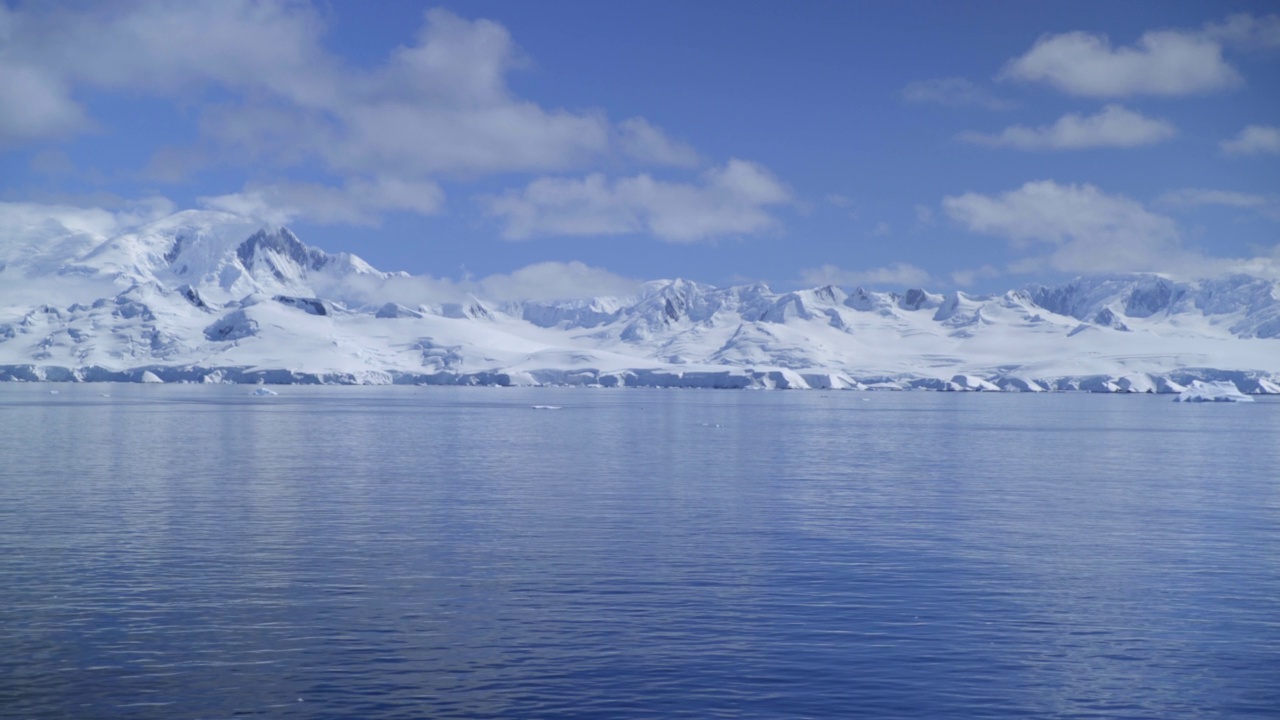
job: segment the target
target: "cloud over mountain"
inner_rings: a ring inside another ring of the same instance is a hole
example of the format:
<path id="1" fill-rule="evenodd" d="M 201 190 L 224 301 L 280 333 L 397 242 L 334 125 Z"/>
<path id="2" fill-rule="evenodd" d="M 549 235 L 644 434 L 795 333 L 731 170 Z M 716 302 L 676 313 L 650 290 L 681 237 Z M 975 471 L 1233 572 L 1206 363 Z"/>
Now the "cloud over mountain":
<path id="1" fill-rule="evenodd" d="M 602 109 L 547 107 L 514 93 L 508 77 L 530 63 L 503 25 L 487 19 L 466 19 L 440 7 L 426 11 L 418 32 L 375 64 L 357 66 L 326 48 L 327 19 L 318 6 L 281 0 L 196 2 L 151 1 L 134 4 L 51 8 L 38 5 L 0 8 L 0 146 L 62 138 L 92 130 L 96 119 L 81 98 L 84 92 L 127 93 L 182 100 L 198 117 L 199 138 L 195 145 L 158 147 L 148 172 L 170 183 L 203 169 L 226 165 L 254 168 L 258 175 L 236 192 L 205 195 L 205 205 L 253 212 L 264 218 L 307 218 L 319 223 L 373 224 L 388 210 L 430 215 L 441 211 L 445 195 L 439 183 L 518 173 L 533 174 L 636 166 L 696 169 L 702 161 L 694 149 L 641 116 L 613 122 Z M 691 220 L 690 229 L 671 229 L 660 218 L 673 219 L 672 211 L 653 211 L 664 237 L 713 235 L 726 221 L 723 215 Z M 756 204 L 739 227 L 767 225 Z M 693 202 L 685 208 L 721 211 L 721 203 Z"/>
<path id="2" fill-rule="evenodd" d="M 548 234 L 609 236 L 646 233 L 671 242 L 691 242 L 720 236 L 757 234 L 776 226 L 768 209 L 790 202 L 791 192 L 765 169 L 751 162 L 734 159 L 722 166 L 706 171 L 698 183 L 662 181 L 646 174 L 611 181 L 601 174 L 592 174 L 580 179 L 548 177 L 536 179 L 521 191 L 514 191 L 489 200 L 489 212 L 504 221 L 504 238 L 521 240 Z"/>

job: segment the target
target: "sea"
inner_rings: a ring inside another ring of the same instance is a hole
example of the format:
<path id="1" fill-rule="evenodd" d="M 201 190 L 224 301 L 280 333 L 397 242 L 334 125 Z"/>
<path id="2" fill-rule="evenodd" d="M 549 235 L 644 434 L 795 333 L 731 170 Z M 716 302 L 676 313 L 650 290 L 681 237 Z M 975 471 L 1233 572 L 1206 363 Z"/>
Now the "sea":
<path id="1" fill-rule="evenodd" d="M 1179 405 L 1167 396 L 906 392 L 279 386 L 263 397 L 240 385 L 0 384 L 0 718 L 1280 718 L 1280 401 Z"/>

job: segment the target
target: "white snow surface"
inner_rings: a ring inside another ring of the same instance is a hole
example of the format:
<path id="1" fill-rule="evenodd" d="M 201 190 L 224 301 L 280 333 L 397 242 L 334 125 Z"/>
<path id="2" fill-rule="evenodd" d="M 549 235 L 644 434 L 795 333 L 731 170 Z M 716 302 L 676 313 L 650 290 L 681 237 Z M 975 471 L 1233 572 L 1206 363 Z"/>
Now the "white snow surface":
<path id="1" fill-rule="evenodd" d="M 1234 383 L 1227 381 L 1194 381 L 1191 386 L 1184 390 L 1174 398 L 1176 402 L 1253 402 L 1253 398 L 1240 392 Z"/>
<path id="2" fill-rule="evenodd" d="M 1186 282 L 1155 275 L 1091 276 L 1053 287 L 1035 285 L 997 295 L 938 294 L 919 289 L 898 293 L 828 286 L 778 293 L 762 284 L 720 288 L 680 279 L 647 282 L 635 296 L 529 302 L 442 302 L 425 296 L 415 308 L 405 303 L 403 273 L 382 273 L 352 254 L 331 254 L 306 246 L 287 228 L 262 227 L 231 214 L 186 210 L 112 238 L 47 222 L 0 236 L 0 380 L 294 383 L 372 383 L 868 389 L 1034 392 L 1070 390 L 1127 393 L 1179 393 L 1197 381 L 1226 382 L 1245 394 L 1280 393 L 1280 282 L 1242 275 Z"/>

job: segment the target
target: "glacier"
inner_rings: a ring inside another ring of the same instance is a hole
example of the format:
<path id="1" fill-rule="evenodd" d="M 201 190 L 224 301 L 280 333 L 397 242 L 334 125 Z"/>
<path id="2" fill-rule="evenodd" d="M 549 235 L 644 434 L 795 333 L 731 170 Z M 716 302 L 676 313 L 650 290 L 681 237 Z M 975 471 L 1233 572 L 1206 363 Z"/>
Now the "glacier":
<path id="1" fill-rule="evenodd" d="M 1025 392 L 1181 393 L 1198 382 L 1228 383 L 1244 394 L 1280 394 L 1280 282 L 1244 275 L 1184 281 L 1152 274 L 1085 277 L 1057 286 L 1031 285 L 999 294 L 934 293 L 918 287 L 902 293 L 830 286 L 778 293 L 762 283 L 720 288 L 684 279 L 647 282 L 633 296 L 549 301 L 498 301 L 474 296 L 406 302 L 403 291 L 389 291 L 409 275 L 379 271 L 354 254 L 326 252 L 306 245 L 287 227 L 268 227 L 226 212 L 184 211 L 109 238 L 48 220 L 0 236 L 0 381 L 509 385 L 564 385 L 621 387 L 830 389 Z"/>
<path id="2" fill-rule="evenodd" d="M 1252 402 L 1253 398 L 1240 392 L 1236 385 L 1228 381 L 1204 382 L 1195 380 L 1191 385 L 1174 398 L 1175 402 Z"/>

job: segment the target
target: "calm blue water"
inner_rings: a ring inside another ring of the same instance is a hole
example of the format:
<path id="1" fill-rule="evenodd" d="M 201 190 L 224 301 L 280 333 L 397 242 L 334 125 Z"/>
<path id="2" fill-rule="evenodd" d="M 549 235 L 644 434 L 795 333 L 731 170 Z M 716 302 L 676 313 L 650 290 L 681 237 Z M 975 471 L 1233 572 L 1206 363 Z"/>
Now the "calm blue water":
<path id="1" fill-rule="evenodd" d="M 250 398 L 243 387 L 0 384 L 0 716 L 19 718 L 448 718 L 981 717 L 1232 718 L 1280 717 L 1280 402 L 1195 407 L 1155 397 L 903 393 L 284 387 L 278 397 Z"/>

